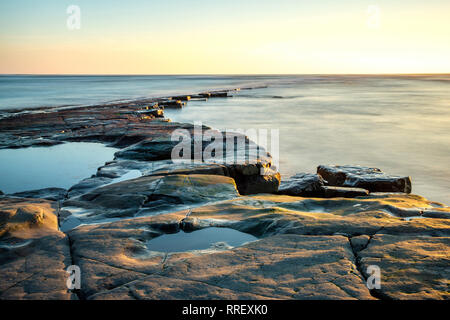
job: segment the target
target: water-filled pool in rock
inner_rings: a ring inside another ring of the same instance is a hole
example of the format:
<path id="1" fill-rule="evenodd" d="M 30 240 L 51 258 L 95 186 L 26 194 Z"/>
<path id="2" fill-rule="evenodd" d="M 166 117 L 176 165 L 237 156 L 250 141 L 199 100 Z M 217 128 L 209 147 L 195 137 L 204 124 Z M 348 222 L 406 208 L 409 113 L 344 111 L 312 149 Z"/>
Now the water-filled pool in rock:
<path id="1" fill-rule="evenodd" d="M 186 232 L 182 231 L 172 234 L 166 234 L 150 240 L 147 244 L 147 249 L 151 251 L 164 252 L 181 252 L 197 250 L 204 250 L 218 248 L 225 248 L 242 246 L 244 244 L 258 239 L 252 235 L 229 228 L 211 227 L 191 232 Z"/>
<path id="2" fill-rule="evenodd" d="M 18 149 L 4 149 L 0 150 L 0 189 L 5 193 L 12 193 L 51 187 L 68 188 L 85 178 L 89 177 L 96 172 L 97 168 L 106 162 L 114 158 L 114 153 L 119 149 L 108 147 L 100 143 L 76 142 L 71 142 L 49 147 L 33 147 Z"/>

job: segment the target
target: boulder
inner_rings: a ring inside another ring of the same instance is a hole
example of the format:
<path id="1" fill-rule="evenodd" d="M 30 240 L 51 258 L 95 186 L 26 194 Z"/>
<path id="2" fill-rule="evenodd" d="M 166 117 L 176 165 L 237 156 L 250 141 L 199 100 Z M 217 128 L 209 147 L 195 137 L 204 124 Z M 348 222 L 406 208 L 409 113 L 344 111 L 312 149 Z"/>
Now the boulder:
<path id="1" fill-rule="evenodd" d="M 280 185 L 278 189 L 278 194 L 290 195 L 292 196 L 317 197 L 321 197 L 323 194 L 323 190 L 324 182 L 321 176 L 317 174 L 303 173 L 299 173 L 293 176 L 292 176 L 285 180 L 282 180 Z"/>
<path id="2" fill-rule="evenodd" d="M 411 193 L 412 188 L 410 177 L 403 177 L 387 175 L 377 168 L 343 165 L 345 166 L 333 165 L 327 165 L 329 166 L 320 165 L 317 169 L 317 173 L 323 177 L 323 179 L 327 181 L 327 185 L 332 186 L 353 187 L 366 189 L 372 192 L 396 192 Z"/>

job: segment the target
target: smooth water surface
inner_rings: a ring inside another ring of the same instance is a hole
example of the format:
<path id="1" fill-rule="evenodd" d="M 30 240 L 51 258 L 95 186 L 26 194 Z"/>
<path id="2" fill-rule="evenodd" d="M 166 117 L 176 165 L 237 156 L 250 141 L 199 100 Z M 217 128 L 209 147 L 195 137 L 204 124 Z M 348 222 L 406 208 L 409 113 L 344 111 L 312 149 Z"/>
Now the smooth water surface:
<path id="1" fill-rule="evenodd" d="M 120 75 L 114 76 L 81 76 L 75 75 L 71 76 L 53 75 L 0 75 L 0 110 L 45 107 L 76 106 L 87 105 L 110 102 L 176 94 L 187 94 L 208 90 L 230 88 L 238 86 L 259 84 L 264 82 L 267 77 L 238 76 L 144 76 L 124 76 Z"/>
<path id="2" fill-rule="evenodd" d="M 257 238 L 249 234 L 245 233 L 229 228 L 223 228 L 211 227 L 187 233 L 183 231 L 172 234 L 165 234 L 149 241 L 146 248 L 151 251 L 164 252 L 182 252 L 196 250 L 205 250 L 214 248 L 214 245 L 220 243 L 221 247 L 224 247 L 223 243 L 229 246 L 234 247 L 240 246 L 248 242 L 257 240 Z"/>
<path id="3" fill-rule="evenodd" d="M 18 149 L 4 149 L 0 150 L 0 189 L 5 193 L 12 193 L 51 187 L 58 187 L 67 189 L 81 180 L 90 176 L 96 172 L 98 167 L 113 159 L 115 152 L 119 149 L 107 147 L 99 143 L 74 142 L 48 147 L 34 147 Z"/>
<path id="4" fill-rule="evenodd" d="M 207 102 L 191 101 L 183 110 L 165 110 L 166 117 L 182 122 L 200 121 L 207 125 L 221 129 L 279 129 L 280 172 L 285 176 L 301 172 L 314 172 L 319 164 L 355 164 L 377 167 L 390 174 L 412 176 L 413 193 L 450 205 L 450 76 L 299 76 L 282 79 L 266 88 L 241 91 L 232 98 L 224 99 L 211 99 Z"/>

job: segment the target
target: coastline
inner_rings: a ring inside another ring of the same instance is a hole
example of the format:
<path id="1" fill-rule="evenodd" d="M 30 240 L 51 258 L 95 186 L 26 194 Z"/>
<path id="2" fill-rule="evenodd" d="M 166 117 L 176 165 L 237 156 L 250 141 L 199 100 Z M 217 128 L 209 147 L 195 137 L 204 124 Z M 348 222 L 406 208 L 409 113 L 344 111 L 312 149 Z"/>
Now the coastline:
<path id="1" fill-rule="evenodd" d="M 51 192 L 40 192 L 37 199 L 31 193 L 20 196 L 0 196 L 1 211 L 11 212 L 0 229 L 0 243 L 5 250 L 0 251 L 0 260 L 5 261 L 0 297 L 4 299 L 29 298 L 56 299 L 126 299 L 130 298 L 161 299 L 249 299 L 258 298 L 301 299 L 311 298 L 352 299 L 449 299 L 442 279 L 448 281 L 449 276 L 446 265 L 450 238 L 450 208 L 409 193 L 378 193 L 345 197 L 325 197 L 318 193 L 279 195 L 280 174 L 271 169 L 270 154 L 250 163 L 172 163 L 169 158 L 174 145 L 169 136 L 175 129 L 195 130 L 192 124 L 171 122 L 162 117 L 164 108 L 182 108 L 186 97 L 153 99 L 41 112 L 21 113 L 7 119 L 0 119 L 0 148 L 44 147 L 69 142 L 99 142 L 121 149 L 113 160 L 98 169 L 96 174 L 83 180 L 58 196 Z M 255 236 L 260 240 L 235 247 L 216 247 L 209 250 L 163 253 L 148 251 L 147 243 L 162 234 L 181 232 L 194 232 L 209 227 L 229 228 Z M 82 268 L 82 289 L 68 294 L 65 286 L 65 269 L 73 263 Z M 367 289 L 366 282 L 368 278 L 367 266 L 378 263 L 385 277 L 381 289 Z M 48 270 L 28 270 L 23 274 L 20 264 L 45 261 Z M 116 182 L 131 170 L 139 170 L 143 176 Z M 285 189 L 293 190 L 306 182 L 290 181 Z M 38 289 L 36 284 L 49 277 L 55 280 Z M 415 281 L 417 290 L 411 293 L 410 282 Z M 267 169 L 269 174 L 260 176 L 261 168 Z M 404 257 L 416 262 L 406 265 Z M 245 147 L 254 150 L 249 140 Z M 34 249 L 24 250 L 32 243 Z M 322 193 L 323 182 L 317 189 Z M 15 285 L 19 278 L 25 280 Z"/>

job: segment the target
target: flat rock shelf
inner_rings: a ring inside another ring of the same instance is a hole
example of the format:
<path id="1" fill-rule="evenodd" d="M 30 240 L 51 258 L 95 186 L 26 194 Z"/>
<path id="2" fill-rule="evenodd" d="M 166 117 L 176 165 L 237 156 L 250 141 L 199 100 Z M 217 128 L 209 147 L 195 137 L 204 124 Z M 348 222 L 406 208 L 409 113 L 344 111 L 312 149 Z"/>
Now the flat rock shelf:
<path id="1" fill-rule="evenodd" d="M 174 145 L 170 133 L 178 129 L 194 132 L 194 125 L 172 122 L 163 117 L 165 108 L 184 108 L 193 99 L 224 99 L 236 93 L 237 89 L 217 92 L 201 92 L 183 96 L 155 98 L 131 102 L 78 108 L 52 109 L 14 113 L 0 119 L 0 153 L 12 156 L 15 151 L 23 151 L 26 163 L 39 165 L 34 152 L 66 146 L 69 158 L 73 157 L 73 143 L 101 143 L 108 153 L 90 151 L 86 158 L 105 155 L 92 171 L 82 172 L 70 166 L 67 175 L 77 174 L 76 181 L 49 177 L 52 172 L 42 171 L 48 180 L 33 187 L 4 185 L 0 194 L 0 299 L 365 299 L 449 299 L 450 259 L 450 208 L 411 193 L 413 179 L 383 174 L 380 169 L 354 166 L 319 165 L 317 173 L 300 173 L 283 180 L 272 164 L 271 155 L 246 137 L 244 147 L 238 146 L 233 155 L 237 160 L 230 163 L 225 152 L 223 161 L 206 157 L 186 162 L 172 162 L 171 153 Z M 66 290 L 67 269 L 72 264 L 81 268 L 81 290 Z M 381 287 L 368 289 L 367 282 L 373 264 L 380 268 Z M 204 149 L 212 142 L 205 138 L 201 143 Z M 56 171 L 59 164 L 47 164 Z M 248 154 L 258 154 L 248 162 Z M 200 131 L 211 129 L 203 125 Z"/>

